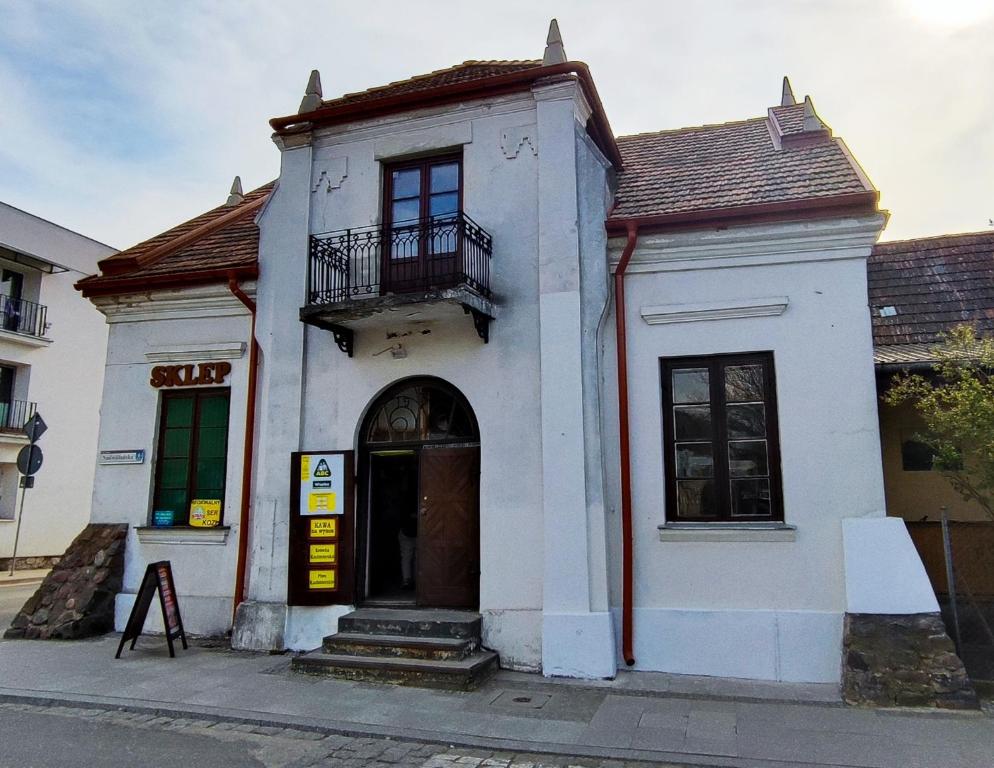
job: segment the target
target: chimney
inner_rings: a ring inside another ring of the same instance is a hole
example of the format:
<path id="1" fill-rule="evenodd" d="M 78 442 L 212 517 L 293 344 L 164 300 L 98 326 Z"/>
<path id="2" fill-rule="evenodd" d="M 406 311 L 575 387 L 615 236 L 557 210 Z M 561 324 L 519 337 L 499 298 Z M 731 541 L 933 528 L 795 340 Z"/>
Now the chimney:
<path id="1" fill-rule="evenodd" d="M 245 198 L 244 197 L 240 176 L 236 175 L 231 186 L 228 198 L 225 203 L 226 206 L 234 206 L 243 202 Z"/>
<path id="2" fill-rule="evenodd" d="M 554 17 L 550 23 L 542 63 L 545 66 L 564 63 L 568 60 L 564 48 L 557 21 Z"/>
<path id="3" fill-rule="evenodd" d="M 315 69 L 311 72 L 306 89 L 305 94 L 298 109 L 298 114 L 310 112 L 320 108 L 322 101 L 322 91 L 319 71 Z"/>

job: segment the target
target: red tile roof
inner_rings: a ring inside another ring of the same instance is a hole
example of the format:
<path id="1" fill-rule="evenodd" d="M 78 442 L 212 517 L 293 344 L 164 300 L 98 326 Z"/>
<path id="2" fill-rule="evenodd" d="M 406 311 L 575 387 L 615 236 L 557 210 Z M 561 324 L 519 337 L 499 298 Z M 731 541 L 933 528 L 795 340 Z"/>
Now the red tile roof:
<path id="1" fill-rule="evenodd" d="M 247 193 L 242 202 L 232 206 L 222 205 L 103 260 L 98 265 L 104 273 L 79 280 L 77 286 L 86 296 L 140 290 L 144 284 L 154 284 L 165 277 L 184 278 L 192 282 L 204 279 L 223 280 L 222 271 L 254 270 L 258 259 L 259 232 L 254 220 L 256 214 L 271 192 L 275 181 Z"/>
<path id="2" fill-rule="evenodd" d="M 895 345 L 932 344 L 940 340 L 942 333 L 961 323 L 972 324 L 980 335 L 994 336 L 994 232 L 980 232 L 883 243 L 876 245 L 868 262 L 869 295 L 872 313 L 874 343 L 878 349 Z M 881 307 L 891 307 L 897 312 L 892 316 L 880 316 Z"/>
<path id="3" fill-rule="evenodd" d="M 840 140 L 829 138 L 814 144 L 777 149 L 765 116 L 745 121 L 618 137 L 625 170 L 619 176 L 613 219 L 660 216 L 779 203 L 788 203 L 853 194 L 873 192 Z M 803 124 L 803 104 L 772 109 L 784 135 L 801 133 Z"/>

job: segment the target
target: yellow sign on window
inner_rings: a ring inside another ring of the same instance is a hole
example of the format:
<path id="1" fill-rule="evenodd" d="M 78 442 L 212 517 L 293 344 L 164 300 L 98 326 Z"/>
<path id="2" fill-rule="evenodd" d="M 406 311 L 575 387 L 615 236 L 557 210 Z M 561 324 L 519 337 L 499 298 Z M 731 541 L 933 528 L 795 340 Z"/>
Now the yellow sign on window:
<path id="1" fill-rule="evenodd" d="M 332 590 L 336 588 L 336 579 L 337 571 L 334 569 L 325 569 L 321 570 L 309 570 L 309 588 L 313 590 L 323 589 Z"/>
<path id="2" fill-rule="evenodd" d="M 220 524 L 221 516 L 221 499 L 193 499 L 190 504 L 189 522 L 191 526 L 198 527 L 215 527 Z"/>
<path id="3" fill-rule="evenodd" d="M 335 512 L 336 508 L 336 494 L 332 492 L 313 492 L 308 495 L 308 509 L 310 513 L 315 514 L 326 513 L 331 514 Z"/>
<path id="4" fill-rule="evenodd" d="M 335 538 L 337 535 L 337 518 L 328 519 L 320 518 L 310 520 L 310 538 Z"/>
<path id="5" fill-rule="evenodd" d="M 337 544 L 333 543 L 325 544 L 311 544 L 309 547 L 309 563 L 328 563 L 335 564 L 337 557 Z"/>

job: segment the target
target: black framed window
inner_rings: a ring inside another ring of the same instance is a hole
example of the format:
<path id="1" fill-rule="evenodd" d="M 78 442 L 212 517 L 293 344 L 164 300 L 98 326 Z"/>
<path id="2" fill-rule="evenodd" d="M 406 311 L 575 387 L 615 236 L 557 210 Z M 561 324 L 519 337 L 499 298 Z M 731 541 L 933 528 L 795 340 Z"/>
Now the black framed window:
<path id="1" fill-rule="evenodd" d="M 669 358 L 661 360 L 663 415 L 664 464 L 666 485 L 666 517 L 668 522 L 696 522 L 783 521 L 778 432 L 773 357 L 772 352 L 687 358 Z"/>
<path id="2" fill-rule="evenodd" d="M 229 389 L 206 389 L 162 393 L 162 400 L 153 501 L 153 525 L 190 525 L 190 502 L 195 499 L 217 500 L 223 510 L 226 477 L 229 399 Z"/>

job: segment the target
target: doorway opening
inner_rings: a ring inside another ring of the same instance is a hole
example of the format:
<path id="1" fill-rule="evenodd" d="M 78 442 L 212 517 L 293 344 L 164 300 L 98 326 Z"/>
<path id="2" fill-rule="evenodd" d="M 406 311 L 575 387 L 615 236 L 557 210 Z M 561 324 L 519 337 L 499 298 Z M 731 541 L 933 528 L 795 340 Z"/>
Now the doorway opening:
<path id="1" fill-rule="evenodd" d="M 362 425 L 359 470 L 362 482 L 359 511 L 359 601 L 371 605 L 412 605 L 442 608 L 477 608 L 479 599 L 479 433 L 476 419 L 466 399 L 453 387 L 440 379 L 420 378 L 398 382 L 372 404 Z"/>

